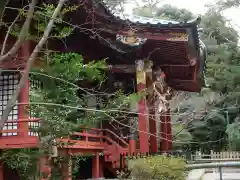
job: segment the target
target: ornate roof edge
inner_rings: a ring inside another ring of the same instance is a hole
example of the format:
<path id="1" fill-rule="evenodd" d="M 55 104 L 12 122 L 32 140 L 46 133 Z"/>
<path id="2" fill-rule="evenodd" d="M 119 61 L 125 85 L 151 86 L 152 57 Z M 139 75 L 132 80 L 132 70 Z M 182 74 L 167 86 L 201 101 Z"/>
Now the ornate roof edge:
<path id="1" fill-rule="evenodd" d="M 192 20 L 184 22 L 180 22 L 176 21 L 166 20 L 154 18 L 148 18 L 143 16 L 131 15 L 125 15 L 122 13 L 117 12 L 113 12 L 107 4 L 102 0 L 92 0 L 96 3 L 97 3 L 104 8 L 109 17 L 109 18 L 111 21 L 124 24 L 128 23 L 141 26 L 146 26 L 154 28 L 186 28 L 199 25 L 201 21 L 201 16 L 199 16 L 196 18 Z"/>
<path id="2" fill-rule="evenodd" d="M 129 23 L 141 26 L 146 26 L 154 28 L 188 28 L 193 26 L 197 26 L 199 25 L 201 21 L 201 17 L 199 17 L 193 20 L 186 22 L 180 22 L 168 20 L 159 19 L 155 18 L 148 18 L 140 16 L 133 15 L 129 16 L 118 15 L 114 15 L 117 21 L 121 23 Z"/>

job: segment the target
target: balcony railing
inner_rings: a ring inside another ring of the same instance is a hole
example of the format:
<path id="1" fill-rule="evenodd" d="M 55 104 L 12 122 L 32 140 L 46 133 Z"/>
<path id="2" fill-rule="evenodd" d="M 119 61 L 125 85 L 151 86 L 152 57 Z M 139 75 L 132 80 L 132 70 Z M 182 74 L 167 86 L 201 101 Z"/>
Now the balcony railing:
<path id="1" fill-rule="evenodd" d="M 59 138 L 57 140 L 59 147 L 66 149 L 82 149 L 103 150 L 109 145 L 113 145 L 120 150 L 119 151 L 123 153 L 128 152 L 128 143 L 122 139 L 115 133 L 107 129 L 103 129 L 86 128 L 79 130 L 81 131 L 72 133 L 69 137 Z M 17 123 L 17 129 L 4 129 L 0 131 L 1 136 L 0 137 L 0 149 L 19 148 L 31 148 L 39 146 L 39 140 L 38 133 L 30 128 L 35 128 L 39 126 L 40 120 L 39 118 L 32 118 L 28 119 L 19 119 L 15 121 L 8 120 L 6 123 Z M 7 136 L 9 133 L 14 135 Z"/>
<path id="2" fill-rule="evenodd" d="M 31 128 L 36 128 L 39 124 L 39 118 L 31 118 L 29 119 L 23 119 L 13 120 L 9 120 L 5 123 L 5 127 L 7 127 L 8 124 L 17 123 L 15 124 L 17 125 L 10 129 L 11 128 L 1 130 L 0 133 L 0 147 L 1 149 L 16 148 L 24 148 L 37 147 L 38 145 L 38 136 L 37 132 L 32 131 Z"/>

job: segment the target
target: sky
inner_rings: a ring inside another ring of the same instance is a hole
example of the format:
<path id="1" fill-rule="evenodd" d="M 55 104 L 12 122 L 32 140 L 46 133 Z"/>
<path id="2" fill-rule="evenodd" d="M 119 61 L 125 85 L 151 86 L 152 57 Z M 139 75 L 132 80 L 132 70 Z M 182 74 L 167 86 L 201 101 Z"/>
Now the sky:
<path id="1" fill-rule="evenodd" d="M 205 10 L 206 10 L 205 5 L 208 4 L 212 4 L 217 1 L 215 0 L 162 0 L 162 2 L 160 5 L 166 4 L 170 4 L 176 6 L 180 8 L 185 8 L 191 11 L 195 14 L 204 14 Z M 223 14 L 227 19 L 231 20 L 231 24 L 240 32 L 240 21 L 238 17 L 240 17 L 240 8 L 233 8 L 226 10 Z M 130 3 L 125 6 L 126 10 L 127 13 L 131 13 L 132 10 L 135 5 L 136 4 Z"/>

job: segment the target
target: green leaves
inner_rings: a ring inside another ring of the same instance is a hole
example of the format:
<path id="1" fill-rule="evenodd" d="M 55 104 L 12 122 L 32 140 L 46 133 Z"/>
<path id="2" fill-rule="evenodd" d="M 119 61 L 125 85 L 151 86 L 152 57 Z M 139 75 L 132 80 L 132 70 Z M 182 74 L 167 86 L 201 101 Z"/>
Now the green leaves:
<path id="1" fill-rule="evenodd" d="M 21 180 L 26 180 L 30 178 L 38 179 L 39 177 L 39 171 L 38 166 L 39 158 L 42 154 L 40 153 L 42 152 L 37 149 L 11 149 L 13 150 L 9 150 L 2 152 L 0 160 L 1 159 L 9 167 L 13 169 L 18 170 L 19 174 L 21 174 Z"/>
<path id="2" fill-rule="evenodd" d="M 173 157 L 159 156 L 151 156 L 149 157 L 144 157 L 142 158 L 129 160 L 128 167 L 131 172 L 131 178 L 140 180 L 153 179 L 164 180 L 168 179 L 175 180 L 183 180 L 186 178 L 185 169 L 185 164 L 186 166 L 184 159 L 180 158 Z"/>
<path id="3" fill-rule="evenodd" d="M 192 13 L 186 9 L 180 9 L 174 6 L 166 4 L 162 6 L 157 9 L 157 13 L 156 14 L 157 18 L 167 18 L 169 20 L 173 20 L 181 22 L 186 22 L 192 20 L 194 17 L 193 13 Z"/>
<path id="4" fill-rule="evenodd" d="M 43 3 L 42 6 L 38 7 L 34 13 L 32 25 L 32 29 L 28 35 L 28 39 L 35 41 L 39 40 L 43 35 L 45 29 L 56 7 L 54 4 L 47 4 Z M 66 23 L 64 23 L 63 19 L 67 14 L 72 12 L 76 10 L 79 6 L 75 5 L 71 5 L 64 8 L 62 10 L 60 14 L 56 20 L 55 19 L 55 24 L 50 34 L 49 39 L 55 38 L 56 39 L 62 39 L 69 36 L 73 32 L 73 28 L 70 26 L 66 25 Z M 11 35 L 16 36 L 20 35 L 19 34 L 20 28 L 18 23 L 15 23 L 12 28 Z M 21 18 L 26 18 L 27 14 L 25 9 L 21 9 L 20 12 Z"/>
<path id="5" fill-rule="evenodd" d="M 221 11 L 226 10 L 226 9 L 234 7 L 239 7 L 240 3 L 240 1 L 238 0 L 220 0 L 217 2 L 217 6 L 220 12 Z"/>
<path id="6" fill-rule="evenodd" d="M 229 148 L 234 151 L 239 151 L 240 149 L 240 126 L 239 122 L 235 122 L 227 126 L 227 128 L 226 132 L 228 136 L 229 144 Z"/>
<path id="7" fill-rule="evenodd" d="M 6 5 L 8 1 L 9 0 L 1 0 L 0 3 L 0 17 L 1 21 L 0 24 L 2 25 L 3 24 L 2 19 L 3 15 L 4 16 L 3 12 L 4 14 L 4 10 Z"/>

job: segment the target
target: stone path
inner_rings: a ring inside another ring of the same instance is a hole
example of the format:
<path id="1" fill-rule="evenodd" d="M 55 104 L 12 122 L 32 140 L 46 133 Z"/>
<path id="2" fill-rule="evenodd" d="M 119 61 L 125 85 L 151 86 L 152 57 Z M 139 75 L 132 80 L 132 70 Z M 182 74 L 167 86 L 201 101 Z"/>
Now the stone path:
<path id="1" fill-rule="evenodd" d="M 223 180 L 240 180 L 240 173 L 223 173 Z M 203 179 L 201 180 L 220 180 L 220 178 L 219 173 L 206 173 L 203 177 Z"/>
<path id="2" fill-rule="evenodd" d="M 190 170 L 187 180 L 188 180 L 220 180 L 220 177 L 217 168 L 215 172 L 211 173 L 206 173 L 205 169 L 196 169 L 191 171 Z M 230 168 L 224 168 L 222 169 L 223 175 L 223 180 L 240 180 L 240 169 Z M 202 179 L 201 178 L 202 176 Z"/>

